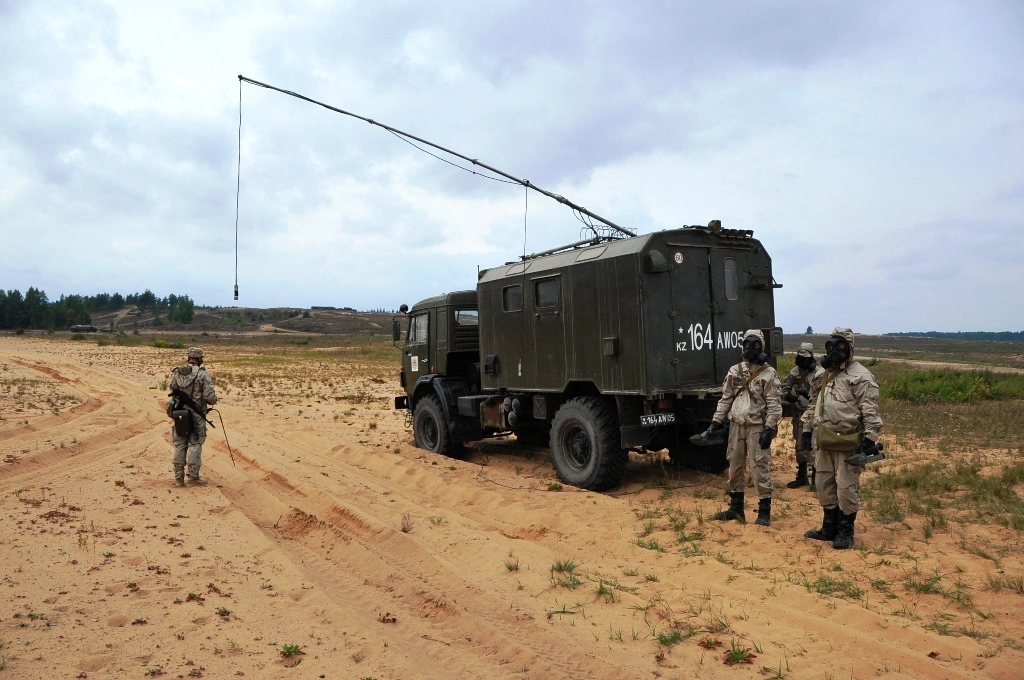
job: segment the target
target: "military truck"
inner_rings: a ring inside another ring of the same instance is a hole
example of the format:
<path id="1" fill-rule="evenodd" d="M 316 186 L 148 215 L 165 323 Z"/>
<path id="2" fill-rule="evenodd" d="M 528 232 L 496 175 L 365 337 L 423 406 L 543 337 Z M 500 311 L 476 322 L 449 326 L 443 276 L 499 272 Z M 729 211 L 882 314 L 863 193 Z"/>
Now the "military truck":
<path id="1" fill-rule="evenodd" d="M 401 309 L 393 327 L 396 344 L 405 336 L 400 381 L 406 394 L 395 399 L 395 407 L 410 412 L 416 446 L 438 453 L 451 453 L 461 444 L 509 433 L 528 443 L 547 445 L 557 474 L 563 482 L 594 491 L 619 485 L 631 449 L 642 453 L 667 449 L 673 461 L 707 467 L 724 466 L 724 444 L 702 447 L 690 443 L 690 437 L 710 424 L 728 368 L 739 360 L 743 332 L 751 327 L 764 330 L 770 364 L 783 352 L 782 329 L 775 326 L 773 290 L 782 286 L 773 279 L 771 259 L 752 231 L 723 229 L 717 220 L 704 227 L 687 227 L 628 238 L 595 238 L 479 272 L 476 289 L 435 296 Z"/>

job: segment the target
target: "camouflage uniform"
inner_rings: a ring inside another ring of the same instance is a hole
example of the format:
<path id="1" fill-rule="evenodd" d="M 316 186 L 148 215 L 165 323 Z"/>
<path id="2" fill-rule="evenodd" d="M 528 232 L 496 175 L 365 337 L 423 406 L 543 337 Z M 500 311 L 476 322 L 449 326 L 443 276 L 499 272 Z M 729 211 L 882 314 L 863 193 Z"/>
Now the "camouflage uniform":
<path id="1" fill-rule="evenodd" d="M 808 532 L 807 537 L 828 540 L 828 534 L 842 533 L 844 520 L 849 523 L 849 542 L 852 546 L 853 524 L 857 513 L 862 507 L 859 498 L 860 477 L 865 468 L 848 465 L 845 460 L 854 452 L 822 450 L 819 427 L 827 427 L 835 433 L 859 429 L 861 440 L 877 441 L 882 425 L 879 410 L 879 388 L 871 372 L 851 357 L 849 361 L 826 371 L 821 384 L 811 395 L 811 407 L 806 410 L 802 419 L 803 427 L 814 430 L 817 447 L 815 463 L 817 473 L 816 486 L 819 501 L 825 512 L 822 530 L 818 532 Z M 836 328 L 832 335 L 845 338 L 853 348 L 853 331 L 845 328 Z"/>
<path id="2" fill-rule="evenodd" d="M 810 395 L 815 394 L 820 388 L 825 371 L 819 364 L 815 363 L 810 370 L 804 370 L 795 365 L 782 382 L 781 389 L 783 394 L 791 394 L 796 397 L 792 422 L 793 435 L 796 442 L 796 456 L 798 463 L 813 463 L 814 457 L 812 448 L 804 448 L 801 443 L 803 428 L 802 418 L 809 405 L 810 397 L 805 397 L 797 394 L 797 390 L 804 390 Z M 812 352 L 813 348 L 810 343 L 802 343 L 799 352 L 806 352 L 806 356 L 813 356 Z"/>
<path id="3" fill-rule="evenodd" d="M 760 365 L 744 360 L 730 368 L 723 384 L 723 392 L 713 419 L 717 423 L 722 424 L 727 417 L 731 421 L 727 453 L 730 466 L 729 477 L 729 488 L 732 493 L 743 493 L 746 481 L 746 464 L 749 453 L 755 486 L 760 498 L 771 498 L 773 490 L 770 473 L 771 459 L 771 448 L 761 448 L 757 442 L 764 428 L 776 429 L 782 412 L 780 398 L 781 390 L 777 372 L 768 364 Z"/>
<path id="4" fill-rule="evenodd" d="M 184 479 L 186 462 L 188 467 L 188 479 L 197 482 L 200 474 L 202 446 L 206 439 L 207 425 L 204 419 L 197 414 L 191 413 L 193 432 L 189 437 L 179 437 L 172 428 L 172 441 L 175 447 L 173 462 L 175 479 L 179 481 Z M 169 382 L 170 389 L 180 389 L 189 395 L 200 407 L 205 416 L 209 405 L 216 404 L 218 400 L 212 380 L 202 366 L 190 363 L 172 370 Z M 188 354 L 190 359 L 203 359 L 202 348 L 190 348 Z"/>

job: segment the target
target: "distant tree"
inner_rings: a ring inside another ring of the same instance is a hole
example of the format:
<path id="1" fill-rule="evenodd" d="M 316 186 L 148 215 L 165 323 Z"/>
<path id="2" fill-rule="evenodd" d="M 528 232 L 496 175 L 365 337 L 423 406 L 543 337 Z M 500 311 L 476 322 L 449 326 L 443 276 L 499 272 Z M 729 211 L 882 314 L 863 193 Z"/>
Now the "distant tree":
<path id="1" fill-rule="evenodd" d="M 813 330 L 811 326 L 808 326 L 806 330 L 806 334 L 813 334 Z"/>

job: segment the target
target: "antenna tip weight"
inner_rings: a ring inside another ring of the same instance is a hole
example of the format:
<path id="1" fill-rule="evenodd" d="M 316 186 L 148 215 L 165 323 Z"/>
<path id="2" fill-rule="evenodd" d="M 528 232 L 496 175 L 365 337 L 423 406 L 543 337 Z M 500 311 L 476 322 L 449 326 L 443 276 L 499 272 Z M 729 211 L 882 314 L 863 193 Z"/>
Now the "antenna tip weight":
<path id="1" fill-rule="evenodd" d="M 234 300 L 238 300 L 239 298 L 238 284 L 235 284 L 233 294 L 234 292 Z"/>

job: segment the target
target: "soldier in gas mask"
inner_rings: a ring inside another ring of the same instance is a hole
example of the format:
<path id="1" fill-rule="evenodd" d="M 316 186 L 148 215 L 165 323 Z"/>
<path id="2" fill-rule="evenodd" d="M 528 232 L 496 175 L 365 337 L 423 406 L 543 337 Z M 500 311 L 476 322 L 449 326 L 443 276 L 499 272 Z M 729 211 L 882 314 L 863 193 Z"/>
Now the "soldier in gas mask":
<path id="1" fill-rule="evenodd" d="M 172 400 L 168 407 L 168 414 L 176 421 L 172 433 L 172 441 L 175 447 L 173 462 L 176 487 L 185 486 L 186 477 L 185 470 L 187 463 L 188 471 L 187 479 L 190 486 L 204 486 L 208 483 L 200 478 L 202 447 L 207 435 L 206 421 L 207 407 L 218 402 L 212 379 L 202 366 L 204 354 L 202 348 L 195 347 L 188 349 L 187 364 L 172 371 L 169 383 L 170 390 L 180 390 L 185 393 L 186 399 Z M 191 401 L 191 404 L 179 403 L 175 401 Z"/>
<path id="2" fill-rule="evenodd" d="M 847 459 L 856 454 L 874 455 L 879 453 L 878 438 L 882 423 L 879 413 L 879 389 L 872 373 L 853 359 L 854 335 L 851 329 L 836 327 L 825 346 L 825 355 L 820 359 L 825 371 L 820 388 L 811 395 L 810 406 L 803 415 L 803 442 L 809 448 L 812 429 L 816 434 L 816 484 L 819 501 L 824 510 L 821 529 L 806 532 L 805 537 L 817 540 L 832 541 L 834 549 L 846 549 L 854 546 L 854 527 L 857 514 L 861 507 L 859 500 L 860 477 L 865 468 L 848 463 Z"/>
<path id="3" fill-rule="evenodd" d="M 744 498 L 747 458 L 750 458 L 755 487 L 759 496 L 758 513 L 755 523 L 762 526 L 770 526 L 771 501 L 773 489 L 771 479 L 771 442 L 777 431 L 778 420 L 781 416 L 780 381 L 774 368 L 766 363 L 768 358 L 764 350 L 764 335 L 759 329 L 746 330 L 742 344 L 742 361 L 731 367 L 724 381 L 722 395 L 712 422 L 705 435 L 710 435 L 724 428 L 725 418 L 730 420 L 728 447 L 730 508 L 715 515 L 715 519 L 722 521 L 735 520 L 745 522 Z"/>
<path id="4" fill-rule="evenodd" d="M 793 435 L 796 443 L 796 455 L 798 467 L 795 479 L 787 484 L 787 488 L 797 488 L 808 485 L 808 464 L 813 464 L 813 452 L 811 446 L 804 447 L 802 418 L 809 404 L 810 394 L 819 390 L 825 370 L 815 361 L 812 343 L 801 343 L 795 358 L 795 366 L 782 382 L 782 400 L 794 405 L 794 414 L 792 418 Z"/>

